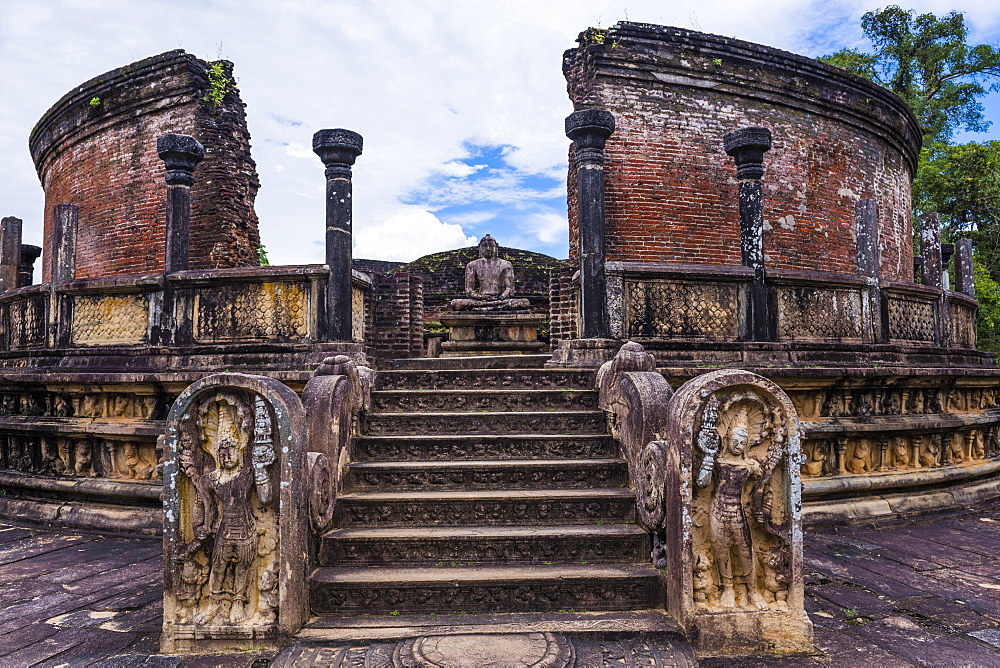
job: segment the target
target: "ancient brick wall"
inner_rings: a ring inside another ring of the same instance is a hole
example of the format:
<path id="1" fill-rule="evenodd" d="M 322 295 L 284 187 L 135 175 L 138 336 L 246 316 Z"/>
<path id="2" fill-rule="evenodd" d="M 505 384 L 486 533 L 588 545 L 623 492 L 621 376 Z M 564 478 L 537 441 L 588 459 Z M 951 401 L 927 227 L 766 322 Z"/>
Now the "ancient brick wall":
<path id="1" fill-rule="evenodd" d="M 208 64 L 180 50 L 149 58 L 94 78 L 64 96 L 37 123 L 28 142 L 45 194 L 45 249 L 51 245 L 53 205 L 65 202 L 80 206 L 80 219 L 76 249 L 76 274 L 78 278 L 163 271 L 164 252 L 165 185 L 163 164 L 156 154 L 156 136 L 170 132 L 194 135 L 206 148 L 206 156 L 196 169 L 192 197 L 190 268 L 199 269 L 257 265 L 258 230 L 253 205 L 259 184 L 250 149 L 244 106 L 235 87 L 231 85 L 219 106 L 204 100 L 209 89 Z M 43 267 L 43 281 L 49 280 L 49 266 Z M 223 63 L 228 73 L 232 64 Z"/>
<path id="2" fill-rule="evenodd" d="M 563 66 L 575 109 L 598 107 L 614 113 L 617 127 L 606 148 L 607 260 L 740 265 L 738 198 L 734 162 L 723 150 L 723 134 L 743 126 L 765 126 L 772 130 L 773 147 L 765 156 L 764 201 L 766 265 L 770 268 L 857 273 L 854 210 L 858 198 L 871 197 L 878 201 L 882 278 L 912 281 L 910 185 L 921 140 L 915 118 L 899 98 L 868 82 L 808 58 L 741 41 L 679 29 L 624 22 L 611 29 L 601 45 L 587 44 L 565 53 Z M 569 179 L 571 257 L 578 256 L 574 161 L 571 153 Z"/>
<path id="3" fill-rule="evenodd" d="M 389 359 L 416 357 L 422 355 L 423 343 L 423 288 L 421 278 L 407 273 L 373 274 L 374 300 L 374 317 L 371 345 L 373 356 L 382 363 Z"/>
<path id="4" fill-rule="evenodd" d="M 549 327 L 550 345 L 554 350 L 559 340 L 571 340 L 579 337 L 579 289 L 578 282 L 572 279 L 577 270 L 575 266 L 550 270 L 549 295 Z"/>

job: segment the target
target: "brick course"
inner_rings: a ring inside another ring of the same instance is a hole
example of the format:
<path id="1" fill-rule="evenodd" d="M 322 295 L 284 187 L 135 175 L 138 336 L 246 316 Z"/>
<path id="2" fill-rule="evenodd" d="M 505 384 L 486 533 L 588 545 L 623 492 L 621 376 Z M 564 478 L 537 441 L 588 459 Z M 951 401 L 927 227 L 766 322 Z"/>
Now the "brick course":
<path id="1" fill-rule="evenodd" d="M 192 197 L 190 268 L 199 269 L 257 265 L 258 228 L 253 203 L 259 183 L 250 149 L 244 106 L 234 86 L 217 108 L 202 99 L 208 92 L 207 63 L 177 49 L 101 75 L 68 93 L 38 121 L 28 143 L 45 193 L 44 248 L 50 248 L 54 205 L 65 202 L 80 206 L 76 264 L 78 278 L 163 271 L 166 184 L 163 165 L 155 150 L 156 136 L 169 132 L 193 135 L 206 147 L 206 156 L 196 169 Z M 48 267 L 44 268 L 43 281 L 49 280 Z"/>

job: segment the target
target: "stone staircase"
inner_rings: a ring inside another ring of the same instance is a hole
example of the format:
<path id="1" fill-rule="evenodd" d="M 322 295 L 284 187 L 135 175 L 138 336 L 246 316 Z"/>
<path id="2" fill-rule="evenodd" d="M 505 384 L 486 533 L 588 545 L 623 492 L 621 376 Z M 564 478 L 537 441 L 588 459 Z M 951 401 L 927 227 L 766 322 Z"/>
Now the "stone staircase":
<path id="1" fill-rule="evenodd" d="M 662 575 L 650 564 L 648 535 L 634 524 L 634 495 L 628 485 L 627 468 L 605 426 L 593 386 L 593 372 L 543 369 L 541 356 L 476 360 L 477 368 L 461 368 L 468 360 L 408 360 L 394 370 L 379 372 L 370 410 L 358 439 L 332 529 L 322 537 L 310 592 L 315 627 L 336 627 L 338 618 L 492 614 L 499 613 L 567 613 L 663 609 Z M 484 368 L 506 364 L 522 368 Z"/>

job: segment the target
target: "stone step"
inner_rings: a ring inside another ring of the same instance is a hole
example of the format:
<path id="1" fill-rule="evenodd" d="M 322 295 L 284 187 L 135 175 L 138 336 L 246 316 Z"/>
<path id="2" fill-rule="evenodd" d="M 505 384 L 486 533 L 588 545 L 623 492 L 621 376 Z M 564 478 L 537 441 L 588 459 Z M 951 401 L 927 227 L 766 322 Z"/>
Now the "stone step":
<path id="1" fill-rule="evenodd" d="M 353 492 L 338 497 L 335 525 L 339 527 L 440 526 L 498 526 L 567 525 L 632 523 L 635 513 L 635 493 L 626 487 L 578 490 L 488 490 L 469 492 Z"/>
<path id="2" fill-rule="evenodd" d="M 592 411 L 598 409 L 598 396 L 596 390 L 408 390 L 374 391 L 371 398 L 371 411 L 380 413 L 389 412 L 465 412 L 488 411 L 494 412 L 559 411 Z"/>
<path id="3" fill-rule="evenodd" d="M 573 634 L 574 639 L 592 636 L 607 642 L 607 634 L 640 634 L 644 637 L 653 636 L 659 641 L 665 639 L 683 642 L 684 637 L 678 623 L 662 608 L 622 611 L 518 613 L 389 615 L 339 616 L 340 615 L 314 616 L 296 636 L 302 643 L 317 644 L 332 640 L 339 641 L 403 639 L 419 635 L 447 635 L 485 633 L 495 634 L 530 633 L 539 634 L 549 632 Z M 576 666 L 617 665 L 598 662 L 581 664 L 577 661 Z M 671 666 L 675 663 L 664 662 L 650 665 Z M 694 662 L 685 665 L 698 665 Z"/>
<path id="4" fill-rule="evenodd" d="M 545 364 L 550 358 L 550 354 L 512 354 L 510 355 L 482 355 L 458 357 L 418 358 L 396 359 L 391 361 L 391 367 L 395 370 L 453 370 L 472 369 L 476 370 L 491 369 L 512 369 L 543 368 Z"/>
<path id="5" fill-rule="evenodd" d="M 363 434 L 378 436 L 502 434 L 557 434 L 561 435 L 582 434 L 602 434 L 606 432 L 605 415 L 599 411 L 553 411 L 549 412 L 518 412 L 514 413 L 498 412 L 463 413 L 376 413 L 364 417 Z"/>
<path id="6" fill-rule="evenodd" d="M 594 389 L 595 370 L 511 369 L 443 369 L 439 370 L 393 370 L 379 371 L 376 377 L 375 390 L 485 390 L 494 391 L 510 389 L 567 389 L 590 390 Z"/>
<path id="7" fill-rule="evenodd" d="M 552 527 L 409 527 L 336 529 L 328 532 L 321 539 L 318 559 L 321 566 L 399 565 L 454 566 L 460 565 L 573 563 L 584 565 L 596 563 L 632 562 L 641 563 L 648 560 L 651 547 L 648 534 L 636 525 L 581 525 Z"/>
<path id="8" fill-rule="evenodd" d="M 508 460 L 611 459 L 621 456 L 618 445 L 610 436 L 604 435 L 481 435 L 455 435 L 444 438 L 437 436 L 361 436 L 356 439 L 353 453 L 356 461 L 409 461 Z"/>
<path id="9" fill-rule="evenodd" d="M 430 612 L 455 613 L 629 610 L 662 607 L 663 591 L 662 575 L 651 565 L 635 564 L 577 565 L 539 565 L 508 567 L 372 568 L 319 567 L 311 575 L 311 609 L 317 614 L 425 614 Z"/>
<path id="10" fill-rule="evenodd" d="M 457 490 L 513 489 L 621 487 L 628 485 L 627 463 L 619 459 L 596 460 L 531 460 L 436 462 L 357 462 L 349 465 L 345 489 L 350 491 Z"/>

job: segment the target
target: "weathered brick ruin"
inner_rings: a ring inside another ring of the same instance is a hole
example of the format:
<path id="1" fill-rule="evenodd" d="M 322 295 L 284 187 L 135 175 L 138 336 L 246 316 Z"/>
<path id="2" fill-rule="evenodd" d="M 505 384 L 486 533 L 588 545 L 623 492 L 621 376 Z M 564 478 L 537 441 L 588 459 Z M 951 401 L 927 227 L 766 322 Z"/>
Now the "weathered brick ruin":
<path id="1" fill-rule="evenodd" d="M 218 105 L 210 99 L 209 64 L 177 49 L 92 78 L 63 97 L 38 121 L 28 142 L 45 194 L 44 248 L 51 249 L 54 206 L 63 202 L 79 206 L 81 221 L 76 242 L 76 278 L 163 272 L 166 198 L 155 144 L 157 136 L 169 132 L 192 135 L 206 147 L 206 156 L 198 166 L 198 179 L 192 190 L 190 269 L 213 269 L 258 265 L 259 234 L 253 205 L 259 183 L 250 148 L 244 105 L 232 79 L 232 64 L 222 60 L 224 95 Z M 43 268 L 42 282 L 50 280 L 50 267 Z"/>
<path id="2" fill-rule="evenodd" d="M 288 267 L 252 267 L 254 174 L 239 102 L 231 90 L 218 117 L 204 106 L 205 64 L 178 51 L 99 77 L 63 99 L 36 128 L 31 144 L 46 190 L 47 282 L 0 293 L 0 490 L 0 513 L 89 528 L 165 531 L 163 649 L 181 651 L 234 642 L 284 643 L 313 614 L 312 638 L 357 633 L 356 616 L 384 631 L 403 612 L 409 629 L 439 628 L 439 613 L 552 613 L 578 608 L 606 613 L 607 629 L 668 637 L 680 625 L 702 652 L 810 651 L 813 632 L 803 604 L 802 525 L 884 519 L 965 507 L 1000 496 L 1000 373 L 990 355 L 976 350 L 970 241 L 956 243 L 956 290 L 941 286 L 946 261 L 935 215 L 920 220 L 921 283 L 914 279 L 908 206 L 919 138 L 913 115 L 900 100 L 870 83 L 806 58 L 750 43 L 673 28 L 625 22 L 607 31 L 587 30 L 563 59 L 570 97 L 569 262 L 518 251 L 509 253 L 530 309 L 548 312 L 553 354 L 489 355 L 477 330 L 466 356 L 422 360 L 425 322 L 461 293 L 463 269 L 475 248 L 432 255 L 406 265 L 352 259 L 352 169 L 363 148 L 360 135 L 345 129 L 319 130 L 312 146 L 326 167 L 326 264 Z M 516 314 L 526 303 L 510 295 L 510 270 L 486 241 L 469 283 L 491 286 L 455 302 L 478 322 Z M 0 280 L 10 286 L 20 269 L 20 222 L 5 218 L 0 228 Z M 127 263 L 114 249 L 139 228 L 148 240 L 143 257 Z M 543 639 L 540 656 L 570 661 L 570 649 Z M 569 616 L 559 629 L 591 633 L 593 620 Z M 162 100 L 153 91 L 158 77 L 170 83 Z M 83 151 L 108 158 L 89 168 Z M 124 121 L 125 109 L 137 109 L 142 122 Z"/>

